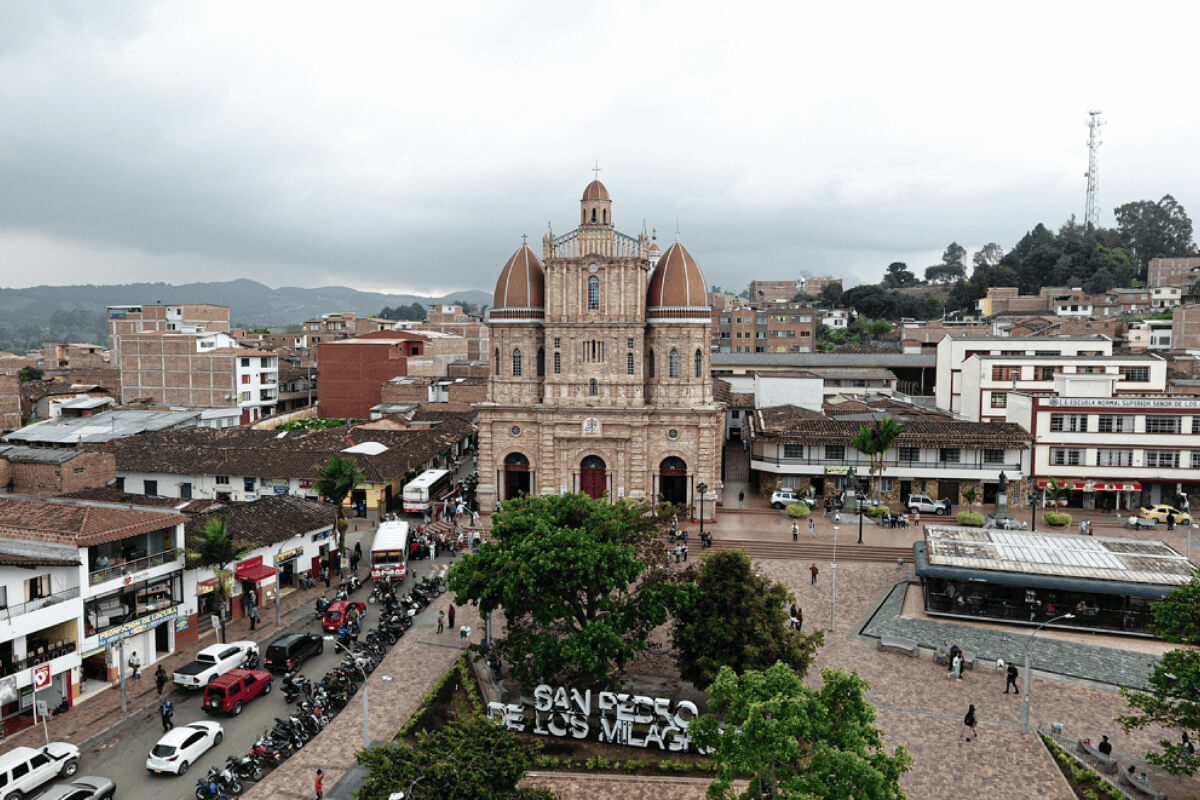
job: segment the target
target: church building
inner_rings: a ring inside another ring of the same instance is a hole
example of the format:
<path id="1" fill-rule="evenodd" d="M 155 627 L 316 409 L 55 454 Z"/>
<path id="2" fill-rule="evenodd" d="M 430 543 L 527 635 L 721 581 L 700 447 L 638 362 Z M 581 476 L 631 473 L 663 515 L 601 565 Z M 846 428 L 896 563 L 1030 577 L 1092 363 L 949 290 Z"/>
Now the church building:
<path id="1" fill-rule="evenodd" d="M 507 260 L 500 274 L 488 318 L 492 351 L 487 401 L 478 405 L 479 475 L 479 508 L 493 510 L 497 501 L 521 495 L 583 492 L 593 497 L 664 500 L 698 509 L 701 485 L 706 485 L 705 504 L 714 502 L 720 487 L 724 410 L 714 399 L 710 369 L 711 316 L 704 278 L 691 254 L 678 240 L 661 252 L 644 230 L 636 237 L 615 230 L 609 191 L 596 179 L 583 190 L 579 226 L 563 236 L 545 235 L 541 260 L 524 244 Z M 716 508 L 706 504 L 706 517 Z"/>

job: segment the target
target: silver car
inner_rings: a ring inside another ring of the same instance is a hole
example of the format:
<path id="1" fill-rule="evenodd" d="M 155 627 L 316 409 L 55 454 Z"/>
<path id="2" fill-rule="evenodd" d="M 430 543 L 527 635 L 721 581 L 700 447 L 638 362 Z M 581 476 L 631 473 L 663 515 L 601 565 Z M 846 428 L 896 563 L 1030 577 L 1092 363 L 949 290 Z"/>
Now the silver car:
<path id="1" fill-rule="evenodd" d="M 51 786 L 42 794 L 38 796 L 38 800 L 112 800 L 115 793 L 115 783 L 108 778 L 97 776 L 81 776 L 68 783 L 58 783 Z"/>

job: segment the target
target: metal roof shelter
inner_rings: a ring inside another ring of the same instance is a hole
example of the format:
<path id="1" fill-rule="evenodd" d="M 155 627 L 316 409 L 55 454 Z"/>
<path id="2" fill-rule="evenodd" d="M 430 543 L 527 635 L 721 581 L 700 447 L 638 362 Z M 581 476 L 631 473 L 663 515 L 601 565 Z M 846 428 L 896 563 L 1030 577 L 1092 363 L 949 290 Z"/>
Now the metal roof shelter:
<path id="1" fill-rule="evenodd" d="M 32 424 L 3 436 L 4 441 L 16 443 L 74 445 L 81 443 L 107 442 L 132 436 L 142 432 L 195 426 L 200 411 L 164 411 L 133 409 L 117 409 L 86 417 L 61 417 Z"/>

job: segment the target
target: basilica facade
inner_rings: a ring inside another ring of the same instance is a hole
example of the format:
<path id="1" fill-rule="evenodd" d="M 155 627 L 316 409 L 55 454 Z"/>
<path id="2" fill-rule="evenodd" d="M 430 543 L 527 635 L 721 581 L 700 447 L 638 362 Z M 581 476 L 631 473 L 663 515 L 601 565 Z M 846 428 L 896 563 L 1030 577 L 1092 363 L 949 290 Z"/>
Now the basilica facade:
<path id="1" fill-rule="evenodd" d="M 703 275 L 690 253 L 678 240 L 662 251 L 644 231 L 636 237 L 616 231 L 608 189 L 596 179 L 582 193 L 579 227 L 564 235 L 543 237 L 541 259 L 524 244 L 507 260 L 500 274 L 489 314 L 491 374 L 486 402 L 478 404 L 479 507 L 490 511 L 498 501 L 525 494 L 586 493 L 593 497 L 648 499 L 698 506 L 703 484 L 706 504 L 714 500 L 720 487 L 724 408 L 714 401 L 710 371 L 711 318 Z M 706 516 L 716 509 L 707 504 Z"/>

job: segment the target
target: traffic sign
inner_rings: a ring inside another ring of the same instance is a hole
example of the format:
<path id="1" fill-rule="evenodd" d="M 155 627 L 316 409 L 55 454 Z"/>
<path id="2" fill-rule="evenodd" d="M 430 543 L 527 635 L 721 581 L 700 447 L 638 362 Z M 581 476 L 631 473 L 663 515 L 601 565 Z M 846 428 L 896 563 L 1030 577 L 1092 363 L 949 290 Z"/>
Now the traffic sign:
<path id="1" fill-rule="evenodd" d="M 44 665 L 35 666 L 33 670 L 33 684 L 35 692 L 49 687 L 51 678 L 49 663 Z"/>

